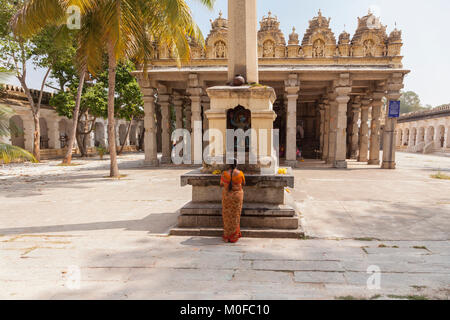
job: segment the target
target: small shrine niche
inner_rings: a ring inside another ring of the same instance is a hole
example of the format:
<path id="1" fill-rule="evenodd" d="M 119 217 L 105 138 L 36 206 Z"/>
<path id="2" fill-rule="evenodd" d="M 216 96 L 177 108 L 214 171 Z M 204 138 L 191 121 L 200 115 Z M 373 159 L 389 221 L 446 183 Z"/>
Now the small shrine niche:
<path id="1" fill-rule="evenodd" d="M 234 152 L 245 149 L 245 152 L 249 152 L 250 148 L 250 138 L 249 131 L 247 131 L 251 129 L 251 111 L 247 109 L 240 105 L 239 105 L 233 109 L 229 109 L 227 112 L 227 129 L 236 131 L 237 130 L 243 130 L 245 137 L 245 141 L 239 141 L 238 137 L 235 135 L 233 144 L 234 148 Z"/>

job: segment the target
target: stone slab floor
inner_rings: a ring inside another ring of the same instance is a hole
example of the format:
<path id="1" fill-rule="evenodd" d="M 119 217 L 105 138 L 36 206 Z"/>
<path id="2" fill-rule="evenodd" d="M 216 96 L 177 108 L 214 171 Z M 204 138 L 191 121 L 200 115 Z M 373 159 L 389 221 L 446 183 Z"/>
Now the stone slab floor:
<path id="1" fill-rule="evenodd" d="M 333 170 L 306 162 L 295 173 L 297 186 L 289 195 L 291 203 L 295 202 L 302 214 L 308 240 L 243 239 L 236 245 L 224 244 L 217 238 L 167 237 L 167 231 L 176 223 L 177 209 L 190 200 L 190 187 L 180 188 L 179 176 L 190 168 L 163 168 L 150 170 L 141 168 L 143 157 L 140 153 L 120 157 L 121 173 L 128 176 L 120 180 L 107 179 L 109 161 L 91 160 L 74 160 L 80 166 L 60 167 L 58 161 L 0 167 L 0 299 L 319 299 L 350 298 L 396 299 L 429 298 L 448 299 L 450 294 L 450 180 L 434 180 L 429 176 L 438 171 L 450 173 L 450 157 L 398 153 L 398 170 L 388 171 L 352 162 L 347 170 Z M 367 271 L 370 266 L 381 271 L 380 289 L 369 288 L 366 283 L 371 275 Z"/>

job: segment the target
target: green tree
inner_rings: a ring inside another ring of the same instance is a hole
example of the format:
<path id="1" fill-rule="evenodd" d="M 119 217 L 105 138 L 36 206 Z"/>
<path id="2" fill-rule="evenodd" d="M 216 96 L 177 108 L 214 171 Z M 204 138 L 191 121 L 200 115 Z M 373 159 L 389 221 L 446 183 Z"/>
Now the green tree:
<path id="1" fill-rule="evenodd" d="M 23 10 L 16 16 L 15 23 L 16 30 L 22 34 L 32 33 L 50 23 L 61 23 L 65 17 L 65 13 L 70 5 L 78 5 L 81 15 L 81 25 L 79 45 L 79 56 L 85 59 L 84 63 L 92 74 L 96 74 L 102 61 L 102 52 L 106 51 L 108 59 L 108 137 L 110 142 L 115 140 L 115 98 L 116 72 L 118 62 L 128 59 L 133 59 L 142 65 L 146 66 L 153 56 L 154 41 L 172 48 L 175 55 L 180 60 L 189 58 L 189 41 L 203 43 L 203 38 L 199 29 L 193 20 L 189 7 L 184 0 L 164 0 L 156 1 L 134 0 L 72 0 L 29 0 Z M 115 143 L 110 143 L 110 152 L 111 158 L 110 177 L 119 177 Z M 205 6 L 212 7 L 214 0 L 200 0 Z"/>
<path id="2" fill-rule="evenodd" d="M 426 109 L 422 104 L 421 102 L 418 94 L 412 91 L 403 91 L 402 94 L 401 99 L 400 97 L 401 106 L 400 110 L 401 114 L 413 112 L 422 110 Z"/>

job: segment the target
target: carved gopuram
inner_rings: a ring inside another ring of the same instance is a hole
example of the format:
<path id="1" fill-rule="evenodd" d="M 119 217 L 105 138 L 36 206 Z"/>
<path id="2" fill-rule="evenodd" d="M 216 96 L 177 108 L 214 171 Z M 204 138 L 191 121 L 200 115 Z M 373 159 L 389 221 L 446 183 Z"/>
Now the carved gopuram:
<path id="1" fill-rule="evenodd" d="M 287 41 L 280 29 L 280 20 L 270 12 L 260 22 L 257 34 L 258 76 L 260 84 L 274 88 L 277 97 L 272 106 L 277 116 L 273 123 L 273 127 L 280 130 L 280 158 L 290 166 L 296 166 L 300 150 L 302 157 L 322 160 L 337 168 L 346 168 L 348 158 L 391 169 L 395 167 L 396 119 L 384 118 L 384 99 L 398 99 L 403 85 L 403 78 L 410 71 L 403 69 L 401 52 L 402 44 L 401 32 L 396 28 L 388 35 L 387 28 L 370 12 L 358 20 L 358 26 L 353 36 L 344 30 L 337 38 L 330 27 L 330 20 L 319 11 L 316 17 L 312 18 L 302 40 L 294 28 Z M 158 165 L 157 150 L 158 140 L 168 141 L 169 130 L 162 130 L 162 137 L 158 137 L 158 128 L 163 127 L 154 115 L 162 108 L 177 108 L 177 119 L 171 119 L 177 126 L 192 130 L 193 121 L 206 121 L 206 113 L 211 106 L 206 88 L 226 84 L 228 77 L 227 63 L 232 49 L 228 38 L 229 22 L 221 13 L 218 18 L 211 22 L 211 30 L 206 39 L 205 48 L 192 45 L 191 61 L 178 68 L 170 47 L 155 47 L 155 56 L 148 68 L 148 78 L 144 78 L 142 72 L 137 72 L 145 98 L 146 120 L 146 165 Z M 163 154 L 170 154 L 171 144 L 163 143 Z M 383 144 L 384 155 L 380 155 L 380 148 Z M 207 123 L 203 123 L 203 129 L 207 128 Z M 162 123 L 168 120 L 163 116 Z"/>

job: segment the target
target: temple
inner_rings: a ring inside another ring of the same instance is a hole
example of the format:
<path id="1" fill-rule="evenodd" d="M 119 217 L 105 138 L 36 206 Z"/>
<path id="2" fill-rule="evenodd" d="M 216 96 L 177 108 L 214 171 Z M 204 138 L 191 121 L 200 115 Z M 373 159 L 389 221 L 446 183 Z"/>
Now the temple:
<path id="1" fill-rule="evenodd" d="M 403 69 L 401 52 L 402 44 L 401 32 L 395 28 L 388 36 L 385 26 L 370 12 L 358 20 L 358 27 L 353 37 L 344 30 L 337 39 L 330 27 L 330 19 L 319 13 L 311 20 L 302 40 L 294 28 L 287 41 L 280 29 L 280 21 L 271 12 L 264 16 L 257 31 L 258 83 L 274 88 L 277 98 L 272 106 L 277 115 L 272 128 L 280 130 L 280 157 L 291 166 L 296 166 L 298 151 L 306 158 L 322 159 L 336 168 L 346 168 L 348 158 L 390 169 L 395 168 L 396 129 L 396 119 L 385 117 L 385 100 L 398 100 L 403 86 L 403 78 L 410 71 Z M 194 121 L 202 121 L 204 130 L 208 129 L 207 112 L 211 107 L 206 88 L 223 85 L 229 79 L 227 63 L 230 52 L 228 37 L 228 20 L 220 13 L 218 18 L 211 22 L 211 30 L 206 39 L 206 47 L 191 44 L 191 62 L 178 67 L 171 48 L 165 46 L 155 47 L 154 59 L 148 67 L 148 76 L 141 71 L 134 73 L 140 82 L 145 102 L 145 163 L 150 166 L 170 162 L 171 148 L 169 122 L 173 121 L 170 110 L 174 107 L 176 128 L 192 129 Z M 158 161 L 158 141 L 161 141 L 162 158 Z M 380 145 L 384 146 L 384 158 L 380 159 Z M 161 110 L 161 122 L 156 119 L 157 109 Z"/>

